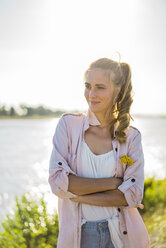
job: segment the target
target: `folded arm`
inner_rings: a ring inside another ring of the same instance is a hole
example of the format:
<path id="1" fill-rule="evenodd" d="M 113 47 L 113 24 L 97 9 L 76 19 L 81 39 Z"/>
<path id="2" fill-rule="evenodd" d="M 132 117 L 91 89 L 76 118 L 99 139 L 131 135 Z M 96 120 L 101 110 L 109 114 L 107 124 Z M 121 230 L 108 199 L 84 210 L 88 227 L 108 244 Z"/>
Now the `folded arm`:
<path id="1" fill-rule="evenodd" d="M 99 193 L 90 194 L 76 197 L 77 198 L 71 198 L 69 199 L 75 202 L 87 204 L 97 206 L 101 206 L 105 207 L 114 206 L 114 207 L 119 206 L 128 206 L 128 204 L 123 193 L 120 190 L 116 189 L 117 190 L 112 190 Z"/>
<path id="2" fill-rule="evenodd" d="M 68 191 L 79 196 L 84 195 L 100 192 L 106 191 L 113 190 L 117 189 L 120 184 L 122 183 L 122 179 L 120 178 L 116 178 L 112 177 L 108 178 L 89 178 L 81 177 L 70 174 L 69 175 L 69 182 Z"/>
<path id="3" fill-rule="evenodd" d="M 69 185 L 68 190 L 73 193 L 77 195 L 78 196 L 74 198 L 70 198 L 72 201 L 91 205 L 102 206 L 126 206 L 128 205 L 124 195 L 121 191 L 117 189 L 120 184 L 122 183 L 122 179 L 120 178 L 86 178 L 73 175 L 69 174 Z"/>

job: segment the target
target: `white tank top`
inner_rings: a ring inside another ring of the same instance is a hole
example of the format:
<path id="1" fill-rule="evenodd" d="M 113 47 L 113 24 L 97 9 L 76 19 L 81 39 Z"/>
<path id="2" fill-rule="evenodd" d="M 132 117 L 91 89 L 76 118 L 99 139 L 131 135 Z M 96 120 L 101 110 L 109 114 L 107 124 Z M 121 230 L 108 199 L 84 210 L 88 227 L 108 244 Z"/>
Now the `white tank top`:
<path id="1" fill-rule="evenodd" d="M 98 155 L 95 155 L 90 149 L 86 143 L 84 139 L 81 153 L 82 165 L 82 176 L 85 177 L 97 178 L 110 177 L 114 176 L 115 170 L 115 162 L 114 157 L 113 150 L 110 151 L 106 153 Z M 108 225 L 112 241 L 115 247 L 116 248 L 123 248 L 123 244 L 120 232 L 119 225 L 119 217 L 117 207 L 108 207 L 96 206 L 85 204 L 81 204 L 82 210 L 82 224 L 83 224 L 87 221 L 94 221 L 101 220 L 105 219 L 108 220 Z"/>

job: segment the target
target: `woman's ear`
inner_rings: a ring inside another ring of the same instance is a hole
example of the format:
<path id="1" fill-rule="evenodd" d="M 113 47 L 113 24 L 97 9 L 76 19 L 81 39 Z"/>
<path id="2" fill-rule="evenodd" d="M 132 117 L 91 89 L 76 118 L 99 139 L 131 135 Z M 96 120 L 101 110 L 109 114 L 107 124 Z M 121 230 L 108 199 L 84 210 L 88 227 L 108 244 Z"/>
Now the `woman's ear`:
<path id="1" fill-rule="evenodd" d="M 117 98 L 121 90 L 121 86 L 117 86 L 116 89 L 116 96 Z"/>
<path id="2" fill-rule="evenodd" d="M 117 86 L 117 89 L 118 93 L 117 93 L 118 95 L 121 90 L 121 86 Z"/>

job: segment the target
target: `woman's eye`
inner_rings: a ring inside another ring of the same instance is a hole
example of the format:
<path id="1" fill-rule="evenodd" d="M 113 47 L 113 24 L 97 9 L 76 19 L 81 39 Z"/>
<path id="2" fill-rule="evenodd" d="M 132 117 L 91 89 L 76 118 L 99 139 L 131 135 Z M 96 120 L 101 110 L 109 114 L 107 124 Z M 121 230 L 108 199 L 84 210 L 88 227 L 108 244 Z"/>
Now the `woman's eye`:
<path id="1" fill-rule="evenodd" d="M 86 88 L 89 89 L 92 87 L 89 85 L 85 85 Z M 100 86 L 98 86 L 97 89 L 106 89 Z"/>

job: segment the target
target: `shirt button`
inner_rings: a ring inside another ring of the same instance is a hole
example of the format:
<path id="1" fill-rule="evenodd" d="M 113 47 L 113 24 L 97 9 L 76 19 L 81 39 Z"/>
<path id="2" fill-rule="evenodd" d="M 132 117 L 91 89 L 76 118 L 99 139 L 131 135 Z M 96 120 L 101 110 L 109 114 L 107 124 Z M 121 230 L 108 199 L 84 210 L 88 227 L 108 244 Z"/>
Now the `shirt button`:
<path id="1" fill-rule="evenodd" d="M 118 209 L 119 213 L 121 211 L 119 207 Z"/>
<path id="2" fill-rule="evenodd" d="M 60 165 L 62 165 L 62 163 L 60 162 L 57 163 Z"/>
<path id="3" fill-rule="evenodd" d="M 115 149 L 116 153 L 118 149 L 116 147 Z"/>
<path id="4" fill-rule="evenodd" d="M 135 182 L 135 179 L 133 178 L 130 180 L 133 182 Z"/>
<path id="5" fill-rule="evenodd" d="M 126 235 L 127 233 L 127 231 L 123 231 L 123 234 Z"/>

